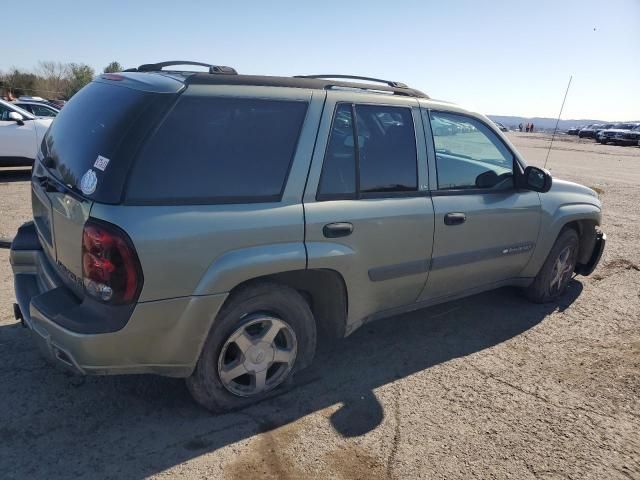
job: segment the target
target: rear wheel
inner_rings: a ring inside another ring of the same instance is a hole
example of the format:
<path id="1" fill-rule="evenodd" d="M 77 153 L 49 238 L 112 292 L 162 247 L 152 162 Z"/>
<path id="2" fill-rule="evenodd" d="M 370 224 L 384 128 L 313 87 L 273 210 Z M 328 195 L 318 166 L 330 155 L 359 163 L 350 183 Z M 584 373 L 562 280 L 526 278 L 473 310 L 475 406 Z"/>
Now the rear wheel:
<path id="1" fill-rule="evenodd" d="M 543 266 L 532 284 L 526 290 L 527 297 L 531 300 L 537 303 L 544 303 L 553 301 L 560 297 L 566 290 L 568 284 L 575 269 L 577 259 L 579 243 L 579 237 L 575 230 L 568 228 L 562 231 L 551 250 Z"/>
<path id="2" fill-rule="evenodd" d="M 268 397 L 279 387 L 290 382 L 293 374 L 298 370 L 310 364 L 315 353 L 316 337 L 316 328 L 314 319 L 308 304 L 300 294 L 290 287 L 268 282 L 260 282 L 253 285 L 243 287 L 229 299 L 215 320 L 192 376 L 187 379 L 187 386 L 195 400 L 207 409 L 217 412 L 241 408 Z"/>

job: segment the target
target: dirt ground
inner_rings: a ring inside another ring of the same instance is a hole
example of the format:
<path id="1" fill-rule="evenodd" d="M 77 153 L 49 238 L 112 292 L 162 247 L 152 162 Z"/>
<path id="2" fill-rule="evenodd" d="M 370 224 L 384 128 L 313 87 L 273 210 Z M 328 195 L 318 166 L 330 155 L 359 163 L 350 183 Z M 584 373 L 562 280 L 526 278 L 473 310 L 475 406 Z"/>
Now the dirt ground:
<path id="1" fill-rule="evenodd" d="M 56 370 L 41 360 L 25 329 L 14 321 L 11 307 L 14 297 L 8 250 L 0 249 L 0 477 L 5 479 L 86 477 L 91 478 L 130 478 L 179 476 L 189 478 L 380 479 L 387 478 L 640 479 L 640 148 L 604 146 L 570 137 L 556 139 L 548 164 L 554 175 L 597 188 L 604 203 L 603 227 L 609 238 L 601 267 L 589 278 L 577 277 L 559 305 L 531 305 L 513 289 L 503 289 L 365 326 L 346 340 L 322 346 L 313 367 L 299 377 L 300 387 L 242 412 L 214 417 L 193 404 L 181 380 L 146 376 L 81 378 Z M 19 224 L 31 217 L 27 174 L 0 172 L 0 238 L 13 234 Z M 511 139 L 531 164 L 543 164 L 550 137 L 546 135 L 509 133 Z"/>

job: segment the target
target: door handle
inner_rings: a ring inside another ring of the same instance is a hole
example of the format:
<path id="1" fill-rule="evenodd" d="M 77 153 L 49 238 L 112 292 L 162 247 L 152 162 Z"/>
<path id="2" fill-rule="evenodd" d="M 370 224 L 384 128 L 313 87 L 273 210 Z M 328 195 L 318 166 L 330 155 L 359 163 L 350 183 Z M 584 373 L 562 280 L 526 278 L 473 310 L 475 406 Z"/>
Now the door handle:
<path id="1" fill-rule="evenodd" d="M 444 221 L 445 225 L 458 225 L 464 223 L 466 220 L 466 216 L 464 213 L 458 212 L 453 212 L 451 213 L 447 213 L 444 217 Z"/>
<path id="2" fill-rule="evenodd" d="M 342 237 L 350 235 L 353 231 L 353 225 L 348 222 L 336 222 L 325 225 L 323 229 L 323 233 L 326 238 L 335 238 Z"/>

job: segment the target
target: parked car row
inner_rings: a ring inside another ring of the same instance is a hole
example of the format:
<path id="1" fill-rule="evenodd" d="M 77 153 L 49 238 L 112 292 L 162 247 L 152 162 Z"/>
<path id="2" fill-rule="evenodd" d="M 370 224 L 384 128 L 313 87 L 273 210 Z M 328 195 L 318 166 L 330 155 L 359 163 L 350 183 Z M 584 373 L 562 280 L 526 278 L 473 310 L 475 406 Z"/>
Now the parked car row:
<path id="1" fill-rule="evenodd" d="M 605 144 L 611 144 L 627 146 L 640 146 L 640 123 L 636 122 L 622 122 L 624 123 L 593 124 L 582 127 L 575 127 L 567 131 L 567 135 L 577 135 L 581 138 L 594 138 L 598 143 Z"/>

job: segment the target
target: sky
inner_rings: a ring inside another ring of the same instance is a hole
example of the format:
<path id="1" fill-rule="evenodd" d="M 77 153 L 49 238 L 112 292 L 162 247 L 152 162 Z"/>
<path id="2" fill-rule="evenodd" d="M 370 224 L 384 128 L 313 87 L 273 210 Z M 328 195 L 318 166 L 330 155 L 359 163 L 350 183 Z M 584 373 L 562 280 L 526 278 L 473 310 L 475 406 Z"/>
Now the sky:
<path id="1" fill-rule="evenodd" d="M 32 70 L 43 60 L 85 63 L 100 71 L 114 59 L 126 67 L 166 60 L 193 60 L 232 66 L 243 74 L 288 75 L 321 73 L 362 75 L 401 81 L 435 98 L 451 101 L 485 114 L 557 117 L 569 78 L 573 76 L 562 119 L 640 120 L 640 0 L 547 0 L 525 1 L 421 0 L 355 2 L 327 0 L 321 2 L 287 1 L 251 1 L 147 0 L 127 1 L 31 0 L 20 5 L 29 10 L 3 23 L 3 50 L 0 56 L 0 72 L 15 67 Z"/>

